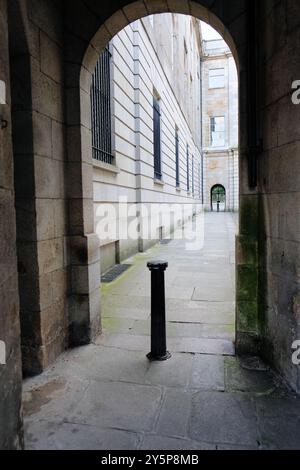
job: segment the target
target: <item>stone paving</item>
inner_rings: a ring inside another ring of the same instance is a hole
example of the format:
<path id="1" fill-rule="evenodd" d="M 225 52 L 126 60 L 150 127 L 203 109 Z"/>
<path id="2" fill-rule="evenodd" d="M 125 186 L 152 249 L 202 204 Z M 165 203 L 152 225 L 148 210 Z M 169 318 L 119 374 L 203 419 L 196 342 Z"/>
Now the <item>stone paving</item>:
<path id="1" fill-rule="evenodd" d="M 189 251 L 185 240 L 173 240 L 165 245 L 157 245 L 145 253 L 138 254 L 128 261 L 133 266 L 112 284 L 102 286 L 103 298 L 103 333 L 94 344 L 68 351 L 45 373 L 24 383 L 25 440 L 27 449 L 78 449 L 121 450 L 142 449 L 153 450 L 300 449 L 300 400 L 282 386 L 269 369 L 257 359 L 238 358 L 234 356 L 234 275 L 234 244 L 237 219 L 231 214 L 206 213 L 205 218 L 205 232 L 204 247 Z M 166 273 L 166 293 L 168 349 L 173 354 L 170 360 L 160 363 L 151 363 L 145 358 L 150 348 L 150 274 L 146 266 L 148 259 L 168 259 L 169 267 Z"/>

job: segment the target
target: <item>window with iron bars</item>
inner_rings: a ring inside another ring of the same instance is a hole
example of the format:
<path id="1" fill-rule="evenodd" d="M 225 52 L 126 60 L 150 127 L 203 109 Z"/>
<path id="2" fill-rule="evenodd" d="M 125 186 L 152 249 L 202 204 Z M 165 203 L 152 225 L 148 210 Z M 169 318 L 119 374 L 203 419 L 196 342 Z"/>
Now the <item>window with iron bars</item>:
<path id="1" fill-rule="evenodd" d="M 153 99 L 153 129 L 154 135 L 153 133 L 154 145 L 154 175 L 155 179 L 162 180 L 161 155 L 161 117 L 160 104 L 159 99 L 154 96 Z"/>
<path id="2" fill-rule="evenodd" d="M 91 88 L 91 108 L 92 130 L 92 157 L 96 160 L 109 164 L 115 164 L 115 159 L 112 153 L 112 128 L 111 105 L 111 75 L 110 71 L 111 63 L 111 54 L 107 46 L 98 60 L 93 76 Z"/>
<path id="3" fill-rule="evenodd" d="M 189 147 L 187 144 L 187 192 L 190 192 L 190 177 L 189 160 Z"/>
<path id="4" fill-rule="evenodd" d="M 179 132 L 177 128 L 176 127 L 175 134 L 175 150 L 176 168 L 176 187 L 179 188 L 180 186 L 180 171 L 179 152 Z"/>
<path id="5" fill-rule="evenodd" d="M 194 184 L 194 156 L 192 156 L 192 192 L 193 196 L 195 192 L 194 189 L 195 189 Z"/>

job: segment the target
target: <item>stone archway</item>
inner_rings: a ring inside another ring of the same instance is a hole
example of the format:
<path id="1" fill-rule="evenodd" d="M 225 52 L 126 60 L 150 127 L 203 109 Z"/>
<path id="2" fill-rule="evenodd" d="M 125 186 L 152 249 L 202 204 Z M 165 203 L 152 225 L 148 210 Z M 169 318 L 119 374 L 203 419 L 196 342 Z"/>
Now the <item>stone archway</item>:
<path id="1" fill-rule="evenodd" d="M 23 329 L 28 339 L 25 350 L 28 358 L 25 369 L 28 374 L 39 373 L 56 359 L 65 347 L 89 343 L 101 331 L 99 281 L 100 271 L 98 238 L 94 232 L 91 151 L 90 84 L 95 65 L 101 51 L 113 36 L 134 20 L 156 13 L 171 12 L 191 15 L 203 20 L 216 29 L 229 45 L 236 60 L 239 76 L 240 100 L 240 165 L 241 233 L 238 250 L 238 312 L 237 345 L 246 345 L 246 350 L 255 346 L 258 333 L 256 284 L 249 286 L 250 281 L 257 278 L 257 233 L 252 229 L 257 222 L 257 203 L 256 190 L 249 186 L 248 169 L 254 151 L 249 152 L 248 125 L 248 94 L 246 74 L 248 59 L 246 52 L 248 11 L 243 2 L 230 4 L 224 0 L 217 0 L 210 9 L 205 1 L 169 0 L 152 0 L 111 4 L 90 0 L 64 1 L 60 6 L 45 0 L 33 9 L 30 1 L 21 5 L 16 1 L 10 2 L 11 59 L 13 88 L 16 92 L 13 102 L 15 158 L 19 159 L 15 177 L 16 191 L 20 196 L 20 204 L 17 211 L 19 251 L 22 255 L 20 276 L 24 275 L 21 297 L 21 309 L 23 317 Z M 242 257 L 243 250 L 253 250 L 253 256 Z M 36 29 L 41 37 L 41 43 L 37 42 Z M 26 95 L 18 90 L 29 90 Z M 24 186 L 24 173 L 28 176 Z M 253 217 L 249 223 L 249 212 Z"/>
<path id="2" fill-rule="evenodd" d="M 81 194 L 82 206 L 77 198 L 82 226 L 82 233 L 71 240 L 71 252 L 76 253 L 78 243 L 89 253 L 89 244 L 93 245 L 93 263 L 99 261 L 96 246 L 96 237 L 93 232 L 91 216 L 91 173 L 90 102 L 89 95 L 92 76 L 95 66 L 101 52 L 111 38 L 130 23 L 149 14 L 172 12 L 191 15 L 208 23 L 220 33 L 231 49 L 237 65 L 239 77 L 240 100 L 239 104 L 240 126 L 240 172 L 241 224 L 245 224 L 242 233 L 248 234 L 248 222 L 244 216 L 245 212 L 256 211 L 255 189 L 248 188 L 248 139 L 247 128 L 248 120 L 245 105 L 247 101 L 247 84 L 245 74 L 247 59 L 245 47 L 247 28 L 247 12 L 242 4 L 240 8 L 240 15 L 236 16 L 223 1 L 216 1 L 212 10 L 200 2 L 180 1 L 148 1 L 130 2 L 109 16 L 103 24 L 95 19 L 91 28 L 85 32 L 85 40 L 78 41 L 70 32 L 67 36 L 68 46 L 65 66 L 70 85 L 67 91 L 67 108 L 72 112 L 67 112 L 67 116 L 71 116 L 68 126 L 68 159 L 72 176 L 78 171 L 78 178 L 82 180 Z M 253 343 L 256 345 L 257 329 L 253 327 L 253 318 L 248 322 L 247 304 L 253 306 L 253 301 L 256 297 L 256 291 L 248 290 L 245 297 L 244 283 L 248 283 L 249 278 L 257 277 L 257 266 L 243 266 L 244 262 L 241 256 L 238 260 L 237 319 L 237 348 L 251 349 Z M 86 310 L 86 328 L 90 330 L 92 337 L 99 329 L 99 300 L 95 291 L 90 291 L 95 295 L 94 310 Z M 80 343 L 81 327 L 77 335 L 77 315 L 83 321 L 82 309 L 77 309 L 76 304 L 71 312 L 74 335 L 74 344 Z M 248 235 L 242 237 L 242 245 L 238 248 L 239 253 L 257 242 Z M 84 265 L 79 268 L 91 282 L 88 274 L 90 266 Z M 236 27 L 238 23 L 243 27 L 237 32 Z M 93 4 L 93 12 L 98 13 L 97 8 Z M 72 297 L 76 300 L 76 286 Z M 77 47 L 75 53 L 73 45 L 74 39 Z M 240 304 L 240 291 L 244 293 Z M 74 204 L 72 196 L 68 203 Z M 72 214 L 70 222 L 72 228 Z M 76 265 L 72 269 L 79 269 Z"/>
<path id="3" fill-rule="evenodd" d="M 186 14 L 193 16 L 206 22 L 219 32 L 231 49 L 239 71 L 243 61 L 239 57 L 239 53 L 234 40 L 229 30 L 214 11 L 196 2 L 180 1 L 159 2 L 155 1 L 145 1 L 140 0 L 129 4 L 112 14 L 103 24 L 99 21 L 98 27 L 94 25 L 90 32 L 90 40 L 85 43 L 81 43 L 75 60 L 72 44 L 75 36 L 69 36 L 67 50 L 70 54 L 69 61 L 67 56 L 66 69 L 67 77 L 71 76 L 72 88 L 67 89 L 67 108 L 73 112 L 67 112 L 67 116 L 71 116 L 68 126 L 68 164 L 72 173 L 72 178 L 75 178 L 74 170 L 79 172 L 77 179 L 82 180 L 82 199 L 86 205 L 81 207 L 81 225 L 86 226 L 80 238 L 71 238 L 70 248 L 72 253 L 76 252 L 77 243 L 83 244 L 88 252 L 90 242 L 93 246 L 96 253 L 96 236 L 91 225 L 91 202 L 92 173 L 91 148 L 90 88 L 93 73 L 100 54 L 111 38 L 132 22 L 148 15 L 168 12 Z M 77 317 L 83 320 L 82 306 L 76 307 L 76 300 L 70 313 L 72 320 L 72 342 L 77 344 L 82 333 L 81 329 L 77 323 Z M 96 300 L 94 311 L 86 310 L 86 329 L 92 322 L 94 334 L 98 331 L 99 304 Z M 98 260 L 98 254 L 94 260 L 94 275 L 98 277 L 98 272 L 95 267 Z M 81 266 L 81 273 L 86 269 L 87 278 L 90 267 Z M 69 204 L 73 206 L 74 202 L 72 196 L 69 200 Z M 70 223 L 72 231 L 72 211 L 70 211 Z M 78 63 L 74 74 L 74 61 Z M 78 266 L 74 266 L 71 270 L 77 270 Z M 74 165 L 70 162 L 75 159 Z M 76 299 L 76 293 L 72 298 Z"/>

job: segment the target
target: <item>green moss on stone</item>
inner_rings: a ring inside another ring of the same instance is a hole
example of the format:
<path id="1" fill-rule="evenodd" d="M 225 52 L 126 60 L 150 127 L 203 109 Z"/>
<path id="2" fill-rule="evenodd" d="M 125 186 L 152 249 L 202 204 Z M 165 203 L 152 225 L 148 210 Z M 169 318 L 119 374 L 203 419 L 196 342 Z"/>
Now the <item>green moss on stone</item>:
<path id="1" fill-rule="evenodd" d="M 244 196 L 241 198 L 240 217 L 240 232 L 242 235 L 246 235 L 252 238 L 256 239 L 258 231 L 258 199 L 256 195 Z"/>
<path id="2" fill-rule="evenodd" d="M 257 301 L 258 281 L 258 276 L 257 269 L 246 266 L 237 266 L 237 301 Z"/>
<path id="3" fill-rule="evenodd" d="M 239 331 L 250 332 L 258 332 L 258 313 L 257 302 L 245 301 L 240 301 L 237 305 L 237 327 Z"/>

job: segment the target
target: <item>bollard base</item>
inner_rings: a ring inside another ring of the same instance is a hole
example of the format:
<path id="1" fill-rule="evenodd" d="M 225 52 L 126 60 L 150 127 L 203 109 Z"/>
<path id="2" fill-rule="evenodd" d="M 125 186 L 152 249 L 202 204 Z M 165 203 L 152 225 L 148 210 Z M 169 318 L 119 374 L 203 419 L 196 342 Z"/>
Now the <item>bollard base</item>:
<path id="1" fill-rule="evenodd" d="M 165 355 L 161 356 L 157 356 L 152 354 L 151 352 L 146 356 L 150 362 L 158 361 L 163 362 L 161 361 L 165 361 L 171 358 L 172 357 L 170 353 L 167 351 Z"/>

